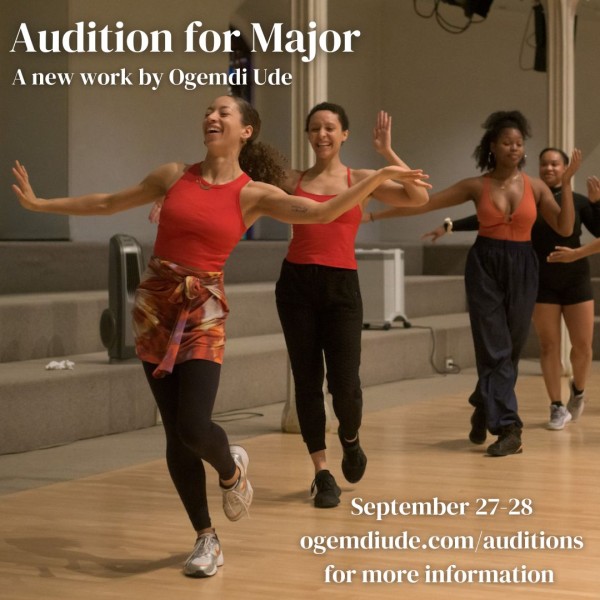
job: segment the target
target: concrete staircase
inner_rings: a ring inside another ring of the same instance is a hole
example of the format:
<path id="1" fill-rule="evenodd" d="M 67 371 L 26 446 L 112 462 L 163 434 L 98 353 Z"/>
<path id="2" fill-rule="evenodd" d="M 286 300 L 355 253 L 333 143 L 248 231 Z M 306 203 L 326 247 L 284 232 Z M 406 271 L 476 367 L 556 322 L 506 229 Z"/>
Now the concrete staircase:
<path id="1" fill-rule="evenodd" d="M 100 314 L 108 305 L 108 245 L 61 242 L 0 242 L 0 403 L 0 455 L 68 443 L 76 440 L 148 427 L 157 423 L 154 403 L 137 359 L 110 363 L 99 333 Z M 399 322 L 389 330 L 364 330 L 361 377 L 365 386 L 405 379 L 425 377 L 444 372 L 445 358 L 450 356 L 459 367 L 473 367 L 474 361 L 462 275 L 467 247 L 405 246 L 405 305 L 410 328 Z M 274 288 L 287 242 L 242 242 L 231 257 L 226 270 L 226 285 L 231 311 L 227 326 L 228 340 L 216 409 L 217 413 L 286 401 L 288 391 L 287 356 L 274 302 Z M 49 362 L 68 360 L 75 364 L 72 369 L 48 370 Z M 150 255 L 150 248 L 144 248 L 145 259 Z"/>

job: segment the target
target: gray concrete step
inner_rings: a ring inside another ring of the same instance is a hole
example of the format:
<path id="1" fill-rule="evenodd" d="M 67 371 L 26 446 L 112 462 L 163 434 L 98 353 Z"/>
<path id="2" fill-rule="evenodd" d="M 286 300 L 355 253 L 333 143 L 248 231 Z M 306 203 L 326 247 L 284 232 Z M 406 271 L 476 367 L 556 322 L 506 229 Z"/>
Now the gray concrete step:
<path id="1" fill-rule="evenodd" d="M 102 313 L 108 306 L 108 293 L 102 290 L 90 290 L 36 294 L 20 294 L 0 295 L 0 362 L 7 362 L 58 357 L 104 351 L 99 326 Z M 231 310 L 227 324 L 228 339 L 278 333 L 281 331 L 275 303 L 275 282 L 229 284 L 225 285 Z M 431 277 L 407 276 L 405 280 L 406 312 L 409 318 L 433 314 L 464 312 L 466 303 L 461 277 Z"/>
<path id="2" fill-rule="evenodd" d="M 72 370 L 46 370 L 49 360 L 45 358 L 0 364 L 0 412 L 11 417 L 0 420 L 0 455 L 67 443 L 75 440 L 143 428 L 154 425 L 156 417 L 154 405 L 143 371 L 137 359 L 109 364 L 106 352 L 68 356 L 74 365 Z M 364 331 L 361 372 L 364 386 L 431 375 L 443 367 L 444 357 L 450 355 L 467 366 L 466 350 L 471 346 L 463 341 L 470 335 L 465 314 L 449 316 L 446 324 L 443 318 L 417 319 L 411 328 L 393 326 L 390 330 Z M 228 339 L 215 411 L 220 412 L 243 409 L 284 401 L 288 396 L 289 369 L 283 335 L 279 333 Z"/>

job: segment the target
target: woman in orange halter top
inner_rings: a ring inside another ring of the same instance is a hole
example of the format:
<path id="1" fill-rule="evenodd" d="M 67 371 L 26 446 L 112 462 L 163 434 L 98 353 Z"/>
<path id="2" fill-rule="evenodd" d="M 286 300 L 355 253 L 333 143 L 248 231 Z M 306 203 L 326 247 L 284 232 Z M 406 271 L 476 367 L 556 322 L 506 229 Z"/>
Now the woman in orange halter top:
<path id="1" fill-rule="evenodd" d="M 503 456 L 522 452 L 521 433 L 522 427 L 515 390 L 519 358 L 528 334 L 538 288 L 538 260 L 531 243 L 531 230 L 536 218 L 536 210 L 557 233 L 564 236 L 571 235 L 574 223 L 574 211 L 571 179 L 581 163 L 581 153 L 575 149 L 571 162 L 562 177 L 562 206 L 558 205 L 547 185 L 539 179 L 529 177 L 521 171 L 525 160 L 524 140 L 530 135 L 529 123 L 519 111 L 499 111 L 491 114 L 483 125 L 485 132 L 474 153 L 481 176 L 463 179 L 445 190 L 430 196 L 430 202 L 422 208 L 410 209 L 398 208 L 371 215 L 369 220 L 398 216 L 415 215 L 472 201 L 476 207 L 479 224 L 478 237 L 469 252 L 465 272 L 465 281 L 478 375 L 477 388 L 468 400 L 474 406 L 469 437 L 473 443 L 484 444 L 487 431 L 499 437 L 486 449 L 490 456 Z"/>

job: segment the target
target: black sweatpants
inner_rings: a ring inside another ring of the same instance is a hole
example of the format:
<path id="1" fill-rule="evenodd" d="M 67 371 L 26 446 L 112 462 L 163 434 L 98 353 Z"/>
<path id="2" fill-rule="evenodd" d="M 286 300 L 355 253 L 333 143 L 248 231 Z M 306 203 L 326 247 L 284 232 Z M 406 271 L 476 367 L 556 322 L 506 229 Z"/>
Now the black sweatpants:
<path id="1" fill-rule="evenodd" d="M 212 421 L 212 413 L 219 383 L 221 364 L 206 360 L 191 360 L 175 365 L 172 374 L 157 380 L 151 375 L 157 365 L 146 362 L 142 364 L 160 412 L 166 436 L 166 459 L 170 475 L 193 526 L 196 531 L 211 527 L 206 490 L 206 476 L 203 461 L 207 462 L 215 469 L 222 480 L 231 479 L 235 474 L 236 466 L 230 453 L 228 438 L 224 430 Z"/>
<path id="2" fill-rule="evenodd" d="M 536 298 L 538 285 L 538 261 L 530 242 L 516 242 L 492 239 L 478 236 L 468 255 L 465 272 L 465 281 L 478 375 L 477 388 L 469 400 L 471 404 L 485 409 L 488 431 L 497 436 L 505 426 L 514 424 L 522 428 L 515 391 L 520 354 L 527 339 Z"/>
<path id="3" fill-rule="evenodd" d="M 310 454 L 325 449 L 326 416 L 324 402 L 323 385 L 326 365 L 328 389 L 332 396 L 333 409 L 339 421 L 342 434 L 347 440 L 355 437 L 361 425 L 362 413 L 362 393 L 359 375 L 362 326 L 362 302 L 356 270 L 336 268 L 312 264 L 296 264 L 284 261 L 276 288 L 276 299 L 278 312 L 285 338 L 294 379 L 296 404 L 301 432 Z"/>

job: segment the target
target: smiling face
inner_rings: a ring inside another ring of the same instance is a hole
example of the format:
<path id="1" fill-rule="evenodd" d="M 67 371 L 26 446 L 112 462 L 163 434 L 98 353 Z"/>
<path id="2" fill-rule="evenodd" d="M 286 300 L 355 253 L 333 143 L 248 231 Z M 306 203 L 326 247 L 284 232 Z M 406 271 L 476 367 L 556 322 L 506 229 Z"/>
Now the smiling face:
<path id="1" fill-rule="evenodd" d="M 519 167 L 525 156 L 524 139 L 520 130 L 516 128 L 503 128 L 500 132 L 496 140 L 490 144 L 490 148 L 495 157 L 497 165 L 514 168 Z"/>
<path id="2" fill-rule="evenodd" d="M 207 109 L 204 116 L 203 124 L 204 142 L 207 147 L 215 151 L 222 149 L 235 149 L 238 151 L 245 142 L 251 137 L 253 129 L 250 125 L 244 125 L 242 121 L 242 115 L 235 99 L 229 96 L 222 96 L 215 99 Z"/>
<path id="3" fill-rule="evenodd" d="M 343 130 L 339 116 L 334 112 L 327 110 L 320 110 L 312 114 L 308 123 L 307 132 L 309 142 L 315 154 L 319 158 L 326 158 L 337 155 L 339 153 L 342 143 L 347 139 L 349 134 L 348 130 Z"/>
<path id="4" fill-rule="evenodd" d="M 539 169 L 539 177 L 550 187 L 556 187 L 561 185 L 562 176 L 568 166 L 564 158 L 560 152 L 556 150 L 547 150 L 540 156 Z"/>

